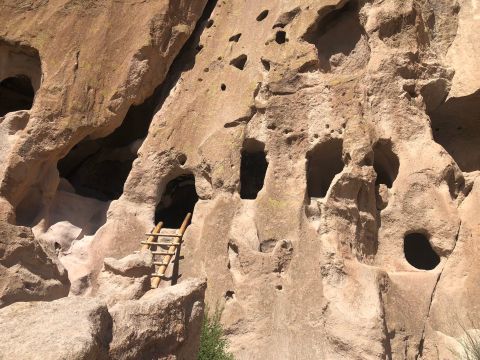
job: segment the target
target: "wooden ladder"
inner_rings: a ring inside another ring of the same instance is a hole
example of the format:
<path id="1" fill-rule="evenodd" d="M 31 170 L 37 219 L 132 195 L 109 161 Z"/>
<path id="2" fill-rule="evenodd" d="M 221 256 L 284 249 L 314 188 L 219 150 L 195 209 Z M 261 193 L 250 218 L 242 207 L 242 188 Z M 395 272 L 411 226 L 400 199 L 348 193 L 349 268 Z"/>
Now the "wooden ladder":
<path id="1" fill-rule="evenodd" d="M 147 233 L 144 235 L 148 236 L 147 240 L 141 242 L 142 246 L 140 251 L 150 250 L 154 257 L 154 264 L 157 270 L 152 275 L 151 287 L 156 288 L 158 287 L 162 279 L 165 279 L 165 273 L 173 258 L 175 259 L 179 252 L 178 250 L 182 242 L 183 236 L 187 227 L 189 224 L 192 214 L 188 213 L 179 229 L 171 229 L 163 228 L 163 222 L 159 222 L 154 228 L 151 233 Z"/>

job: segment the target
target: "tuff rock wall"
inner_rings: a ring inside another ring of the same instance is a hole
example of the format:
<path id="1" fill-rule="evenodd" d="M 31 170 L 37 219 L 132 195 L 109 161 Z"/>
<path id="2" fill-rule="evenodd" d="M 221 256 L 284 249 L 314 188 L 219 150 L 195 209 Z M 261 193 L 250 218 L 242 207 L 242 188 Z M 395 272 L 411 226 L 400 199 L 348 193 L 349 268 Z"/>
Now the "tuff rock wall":
<path id="1" fill-rule="evenodd" d="M 123 257 L 138 248 L 139 237 L 154 226 L 157 205 L 165 200 L 170 180 L 193 174 L 198 197 L 192 223 L 186 232 L 179 269 L 182 277 L 207 277 L 207 301 L 224 305 L 222 320 L 237 359 L 449 359 L 468 319 L 478 314 L 480 234 L 480 85 L 479 42 L 480 4 L 475 0 L 424 0 L 212 1 L 33 1 L 5 1 L 0 6 L 0 79 L 19 74 L 29 76 L 35 95 L 32 109 L 7 113 L 0 121 L 1 151 L 0 184 L 2 228 L 10 229 L 1 258 L 2 272 L 13 273 L 15 267 L 37 274 L 40 270 L 25 265 L 21 253 L 4 261 L 8 252 L 22 236 L 46 255 L 38 264 L 49 268 L 29 291 L 36 299 L 95 293 L 104 257 Z M 4 304 L 32 298 L 17 297 L 10 286 L 1 287 Z M 18 289 L 27 283 L 27 275 L 16 272 Z M 256 153 L 248 162 L 241 159 Z"/>

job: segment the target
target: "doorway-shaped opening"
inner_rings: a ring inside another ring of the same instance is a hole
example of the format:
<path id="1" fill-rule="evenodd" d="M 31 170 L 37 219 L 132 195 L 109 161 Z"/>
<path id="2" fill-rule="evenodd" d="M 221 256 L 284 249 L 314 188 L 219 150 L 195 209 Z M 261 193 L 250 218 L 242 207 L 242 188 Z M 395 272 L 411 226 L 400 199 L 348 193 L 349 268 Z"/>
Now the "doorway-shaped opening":
<path id="1" fill-rule="evenodd" d="M 438 255 L 433 249 L 429 241 L 428 237 L 423 234 L 419 233 L 410 233 L 405 236 L 404 241 L 404 251 L 405 257 L 409 264 L 413 266 L 418 269 L 427 270 L 431 270 L 435 268 L 439 263 L 440 259 Z"/>
<path id="2" fill-rule="evenodd" d="M 161 200 L 157 206 L 155 214 L 155 223 L 162 221 L 165 228 L 179 228 L 188 212 L 193 214 L 194 207 L 198 200 L 198 196 L 195 187 L 195 180 L 194 175 L 189 174 L 177 177 L 169 182 L 166 187 Z"/>
<path id="3" fill-rule="evenodd" d="M 240 197 L 243 199 L 256 199 L 259 192 L 263 187 L 268 164 L 266 157 L 264 144 L 254 139 L 246 139 L 243 145 L 243 149 L 241 153 L 240 178 Z"/>
<path id="4" fill-rule="evenodd" d="M 389 188 L 391 188 L 398 174 L 399 166 L 399 160 L 397 156 L 392 149 L 392 145 L 391 141 L 387 140 L 380 140 L 373 146 L 374 156 L 374 162 L 373 166 L 375 171 L 377 175 L 375 185 L 378 186 L 382 184 L 386 185 Z"/>
<path id="5" fill-rule="evenodd" d="M 330 139 L 325 142 L 317 145 L 309 152 L 307 154 L 307 188 L 309 197 L 321 198 L 325 197 L 330 186 L 336 174 L 340 173 L 344 169 L 344 164 L 342 158 L 342 151 L 343 143 L 341 139 Z"/>
<path id="6" fill-rule="evenodd" d="M 35 93 L 30 79 L 24 75 L 17 75 L 19 76 L 10 77 L 5 79 L 0 82 L 0 116 L 4 116 L 6 113 L 22 110 L 30 110 L 33 104 L 34 97 Z"/>

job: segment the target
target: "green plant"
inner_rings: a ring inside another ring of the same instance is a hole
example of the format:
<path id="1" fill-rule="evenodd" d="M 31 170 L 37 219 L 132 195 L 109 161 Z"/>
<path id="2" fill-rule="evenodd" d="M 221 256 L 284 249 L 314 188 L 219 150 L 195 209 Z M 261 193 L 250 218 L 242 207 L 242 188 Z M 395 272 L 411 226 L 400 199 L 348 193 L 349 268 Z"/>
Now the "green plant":
<path id="1" fill-rule="evenodd" d="M 207 306 L 202 324 L 199 353 L 198 360 L 234 360 L 233 355 L 227 351 L 228 342 L 224 335 L 224 331 L 220 322 L 222 310 L 217 305 L 212 313 Z"/>
<path id="2" fill-rule="evenodd" d="M 461 359 L 470 360 L 480 360 L 480 331 L 476 330 L 467 330 L 464 326 L 461 325 L 463 331 L 463 335 L 460 341 L 459 340 L 462 350 L 460 354 Z M 475 328 L 472 321 L 472 327 Z"/>

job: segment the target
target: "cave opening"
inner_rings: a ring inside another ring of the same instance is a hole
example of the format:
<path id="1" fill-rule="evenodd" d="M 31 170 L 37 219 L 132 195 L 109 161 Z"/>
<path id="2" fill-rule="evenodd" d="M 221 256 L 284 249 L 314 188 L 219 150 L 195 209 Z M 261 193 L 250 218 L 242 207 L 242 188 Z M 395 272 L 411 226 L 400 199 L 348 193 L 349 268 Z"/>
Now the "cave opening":
<path id="1" fill-rule="evenodd" d="M 471 172 L 476 170 L 480 170 L 480 147 L 478 146 L 480 139 L 480 90 L 475 93 L 466 97 L 451 98 L 429 113 L 433 131 L 433 138 L 438 143 L 450 154 L 459 167 L 464 172 Z"/>
<path id="2" fill-rule="evenodd" d="M 321 198 L 325 197 L 330 186 L 335 176 L 342 171 L 344 167 L 344 163 L 342 159 L 342 153 L 343 143 L 341 139 L 330 139 L 327 141 L 316 145 L 307 155 L 307 188 L 309 197 Z"/>
<path id="3" fill-rule="evenodd" d="M 0 116 L 4 116 L 6 113 L 22 110 L 30 110 L 33 104 L 35 92 L 30 79 L 24 75 L 16 75 L 18 76 L 8 77 L 0 82 Z"/>
<path id="4" fill-rule="evenodd" d="M 177 177 L 169 182 L 166 187 L 161 199 L 156 208 L 155 215 L 155 223 L 163 222 L 163 226 L 167 228 L 180 228 L 188 212 L 193 214 L 194 207 L 199 198 L 195 186 L 195 178 L 193 174 L 186 174 Z"/>
<path id="5" fill-rule="evenodd" d="M 263 187 L 268 164 L 265 151 L 265 145 L 257 140 L 251 139 L 247 139 L 244 143 L 242 152 L 241 153 L 240 176 L 240 197 L 243 199 L 256 199 L 258 194 Z"/>
<path id="6" fill-rule="evenodd" d="M 121 196 L 125 182 L 131 170 L 133 162 L 137 156 L 137 152 L 148 132 L 149 127 L 161 95 L 161 86 L 155 90 L 153 95 L 140 105 L 132 105 L 121 125 L 108 136 L 97 139 L 86 138 L 76 145 L 72 149 L 65 157 L 58 162 L 60 177 L 66 179 L 73 187 L 77 194 L 87 197 L 95 198 L 102 201 L 109 201 L 117 199 Z"/>
<path id="7" fill-rule="evenodd" d="M 36 91 L 40 88 L 42 77 L 42 73 L 40 57 L 37 50 L 28 46 L 13 44 L 0 40 L 0 116 L 2 117 L 11 112 L 22 110 L 29 110 L 32 108 Z"/>
<path id="8" fill-rule="evenodd" d="M 392 145 L 391 141 L 387 140 L 380 140 L 373 146 L 374 157 L 374 161 L 373 166 L 375 171 L 377 175 L 375 185 L 378 186 L 382 184 L 386 185 L 389 188 L 391 188 L 398 174 L 399 168 L 399 160 L 397 156 L 392 149 Z"/>
<path id="9" fill-rule="evenodd" d="M 421 233 L 414 232 L 406 235 L 404 239 L 404 252 L 405 258 L 409 264 L 418 269 L 425 270 L 431 270 L 435 268 L 439 263 L 440 259 L 438 255 L 433 249 L 427 236 Z"/>

